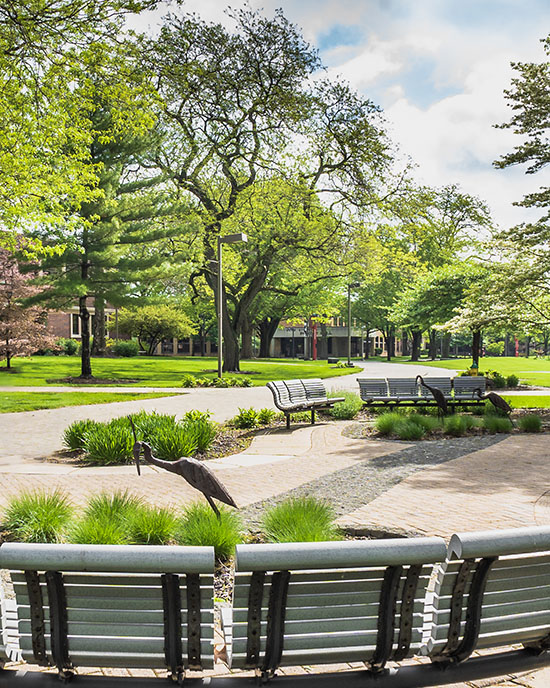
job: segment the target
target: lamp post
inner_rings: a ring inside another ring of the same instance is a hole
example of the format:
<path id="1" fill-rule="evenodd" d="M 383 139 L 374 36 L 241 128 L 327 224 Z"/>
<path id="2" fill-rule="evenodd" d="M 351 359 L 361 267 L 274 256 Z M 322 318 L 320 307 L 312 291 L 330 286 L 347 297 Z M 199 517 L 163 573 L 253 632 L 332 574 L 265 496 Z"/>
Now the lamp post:
<path id="1" fill-rule="evenodd" d="M 222 244 L 227 243 L 247 242 L 247 235 L 243 233 L 237 233 L 218 237 L 218 290 L 217 288 L 218 297 L 218 377 L 222 379 L 223 371 L 223 324 L 222 326 L 223 310 L 222 296 L 223 290 L 222 265 Z"/>
<path id="2" fill-rule="evenodd" d="M 356 282 L 352 283 L 349 283 L 347 289 L 348 311 L 347 333 L 348 343 L 348 356 L 347 365 L 351 368 L 351 289 L 359 287 L 361 283 Z"/>

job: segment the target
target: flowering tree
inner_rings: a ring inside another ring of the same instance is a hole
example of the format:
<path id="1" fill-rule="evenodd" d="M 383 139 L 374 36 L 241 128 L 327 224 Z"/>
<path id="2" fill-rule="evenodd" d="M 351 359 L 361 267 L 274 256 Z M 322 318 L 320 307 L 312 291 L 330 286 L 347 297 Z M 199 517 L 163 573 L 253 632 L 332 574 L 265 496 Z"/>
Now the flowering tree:
<path id="1" fill-rule="evenodd" d="M 0 359 L 6 358 L 6 368 L 11 368 L 11 359 L 15 356 L 29 355 L 37 350 L 54 346 L 55 338 L 47 332 L 43 309 L 36 306 L 25 306 L 24 300 L 36 294 L 38 290 L 29 284 L 29 278 L 21 274 L 12 253 L 4 249 L 0 249 Z"/>

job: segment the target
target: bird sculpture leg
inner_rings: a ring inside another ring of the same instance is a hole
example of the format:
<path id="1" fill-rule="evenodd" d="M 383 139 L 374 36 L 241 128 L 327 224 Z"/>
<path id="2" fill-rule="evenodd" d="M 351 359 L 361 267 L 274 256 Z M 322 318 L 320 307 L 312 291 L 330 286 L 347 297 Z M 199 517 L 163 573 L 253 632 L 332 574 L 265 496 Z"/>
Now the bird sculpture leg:
<path id="1" fill-rule="evenodd" d="M 221 515 L 219 510 L 211 497 L 207 494 L 203 492 L 204 495 L 209 504 L 215 513 L 219 521 L 221 519 Z"/>

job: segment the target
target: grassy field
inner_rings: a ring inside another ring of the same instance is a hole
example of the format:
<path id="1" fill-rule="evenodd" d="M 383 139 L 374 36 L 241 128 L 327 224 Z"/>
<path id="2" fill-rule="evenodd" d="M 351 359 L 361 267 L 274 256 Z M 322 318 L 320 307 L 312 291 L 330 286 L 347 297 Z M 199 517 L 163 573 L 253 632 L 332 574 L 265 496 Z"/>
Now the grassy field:
<path id="1" fill-rule="evenodd" d="M 550 396 L 536 395 L 510 395 L 502 394 L 502 396 L 510 405 L 513 409 L 526 408 L 550 408 Z"/>
<path id="2" fill-rule="evenodd" d="M 217 377 L 217 359 L 210 357 L 140 357 L 133 358 L 92 358 L 92 369 L 95 377 L 110 379 L 133 379 L 135 383 L 121 383 L 122 386 L 129 386 L 180 387 L 183 374 L 188 373 L 208 379 Z M 80 361 L 78 357 L 35 356 L 28 358 L 18 358 L 12 361 L 13 372 L 6 372 L 5 368 L 0 368 L 0 387 L 61 385 L 60 379 L 79 376 L 80 370 Z M 328 365 L 326 361 L 297 361 L 286 359 L 256 359 L 241 361 L 241 377 L 251 377 L 254 386 L 264 386 L 269 380 L 300 378 L 324 378 L 349 374 L 361 370 L 357 368 L 338 368 Z"/>
<path id="3" fill-rule="evenodd" d="M 104 393 L 82 392 L 14 392 L 0 393 L 0 413 L 28 411 L 56 408 L 79 405 L 88 405 L 106 403 L 129 401 L 167 396 L 159 393 Z"/>
<path id="4" fill-rule="evenodd" d="M 514 374 L 520 379 L 521 383 L 536 386 L 550 386 L 550 361 L 542 358 L 508 357 L 485 357 L 480 359 L 480 371 L 495 370 L 505 376 Z M 465 370 L 471 366 L 471 358 L 464 358 L 460 359 L 452 359 L 441 361 L 427 361 L 423 359 L 419 362 L 404 361 L 396 358 L 394 362 L 412 363 L 456 370 L 460 372 Z"/>

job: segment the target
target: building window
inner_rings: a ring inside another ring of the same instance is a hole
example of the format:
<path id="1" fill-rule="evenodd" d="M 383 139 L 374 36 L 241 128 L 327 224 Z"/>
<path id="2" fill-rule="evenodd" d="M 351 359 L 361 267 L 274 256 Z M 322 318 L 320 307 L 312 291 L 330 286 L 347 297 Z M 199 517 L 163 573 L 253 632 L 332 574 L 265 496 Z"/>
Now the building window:
<path id="1" fill-rule="evenodd" d="M 179 339 L 178 342 L 177 350 L 179 354 L 183 354 L 186 355 L 190 353 L 189 339 Z"/>
<path id="2" fill-rule="evenodd" d="M 78 314 L 71 314 L 71 336 L 80 336 L 80 319 Z"/>
<path id="3" fill-rule="evenodd" d="M 161 353 L 166 354 L 173 354 L 174 350 L 173 341 L 172 339 L 164 339 L 163 341 L 162 339 L 161 349 Z"/>

